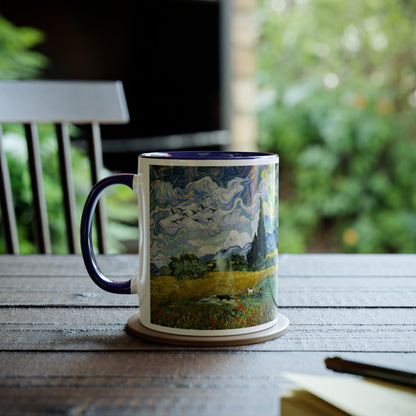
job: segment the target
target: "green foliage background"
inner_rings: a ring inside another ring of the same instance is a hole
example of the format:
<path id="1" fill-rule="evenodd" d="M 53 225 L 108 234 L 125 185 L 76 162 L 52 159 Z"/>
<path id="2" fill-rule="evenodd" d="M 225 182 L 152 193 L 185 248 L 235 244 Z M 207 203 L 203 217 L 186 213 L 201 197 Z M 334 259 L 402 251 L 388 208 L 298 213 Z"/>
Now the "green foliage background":
<path id="1" fill-rule="evenodd" d="M 31 78 L 36 77 L 45 66 L 48 61 L 46 57 L 31 49 L 44 40 L 44 34 L 40 31 L 34 28 L 26 27 L 17 27 L 0 15 L 0 79 L 6 79 Z"/>
<path id="2" fill-rule="evenodd" d="M 31 186 L 26 142 L 22 125 L 3 125 L 3 137 L 2 143 L 5 149 L 11 178 L 20 247 L 20 252 L 24 254 L 36 252 L 33 235 L 33 219 Z M 23 79 L 40 77 L 43 68 L 48 64 L 48 58 L 31 49 L 44 40 L 44 34 L 37 29 L 25 27 L 17 27 L 0 15 L 0 79 Z M 45 190 L 53 253 L 67 253 L 66 235 L 60 184 L 58 152 L 54 126 L 45 124 L 38 125 Z M 126 251 L 124 243 L 137 240 L 137 210 L 134 193 L 126 187 L 116 186 L 106 192 L 106 203 L 109 220 L 108 229 L 108 243 L 110 252 Z M 72 146 L 71 151 L 77 202 L 77 216 L 79 220 L 85 200 L 92 185 L 88 159 L 82 150 Z M 71 137 L 78 136 L 79 132 L 74 126 L 70 126 Z M 2 233 L 0 233 L 0 253 L 5 251 Z M 110 175 L 107 170 L 103 175 Z"/>
<path id="3" fill-rule="evenodd" d="M 329 0 L 262 0 L 258 15 L 260 32 L 258 81 L 260 88 L 259 105 L 260 149 L 280 154 L 280 213 L 279 252 L 329 251 L 338 252 L 416 252 L 416 0 L 333 1 Z"/>

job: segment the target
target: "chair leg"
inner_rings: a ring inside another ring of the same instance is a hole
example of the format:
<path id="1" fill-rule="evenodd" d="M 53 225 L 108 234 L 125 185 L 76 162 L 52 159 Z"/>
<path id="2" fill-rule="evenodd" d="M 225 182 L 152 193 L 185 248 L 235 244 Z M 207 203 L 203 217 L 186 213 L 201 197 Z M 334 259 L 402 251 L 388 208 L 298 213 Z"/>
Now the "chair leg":
<path id="1" fill-rule="evenodd" d="M 38 251 L 43 254 L 51 254 L 51 245 L 47 213 L 46 202 L 43 183 L 43 176 L 41 163 L 38 133 L 36 124 L 32 123 L 30 124 L 25 124 L 25 129 L 27 141 L 30 172 L 32 185 L 34 212 L 35 210 L 35 221 Z"/>
<path id="2" fill-rule="evenodd" d="M 102 149 L 100 129 L 99 125 L 97 123 L 93 123 L 90 127 L 88 141 L 88 148 L 91 167 L 92 181 L 93 184 L 97 183 L 101 178 L 103 165 Z M 105 199 L 103 194 L 97 206 L 95 212 L 95 221 L 97 233 L 98 247 L 100 253 L 107 253 L 106 227 L 107 219 L 105 207 Z"/>
<path id="3" fill-rule="evenodd" d="M 72 160 L 71 155 L 70 138 L 68 130 L 68 125 L 65 123 L 55 125 L 57 137 L 60 166 L 60 172 L 63 197 L 63 201 L 65 213 L 66 229 L 67 243 L 69 253 L 74 254 L 79 253 L 78 234 L 78 229 L 76 215 L 76 210 L 75 191 L 73 177 Z"/>
<path id="4" fill-rule="evenodd" d="M 2 215 L 2 220 L 5 238 L 6 252 L 10 254 L 19 254 L 19 247 L 17 229 L 12 195 L 11 188 L 11 184 L 7 160 L 5 152 L 2 143 L 2 128 L 0 125 L 0 172 L 1 176 L 0 185 L 0 199 Z"/>

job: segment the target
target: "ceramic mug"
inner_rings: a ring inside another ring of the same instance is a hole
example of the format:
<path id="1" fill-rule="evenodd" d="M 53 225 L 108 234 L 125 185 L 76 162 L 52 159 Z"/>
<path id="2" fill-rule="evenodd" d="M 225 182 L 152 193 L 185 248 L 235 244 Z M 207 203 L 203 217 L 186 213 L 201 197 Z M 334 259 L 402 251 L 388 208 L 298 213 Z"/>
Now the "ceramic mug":
<path id="1" fill-rule="evenodd" d="M 273 327 L 278 319 L 277 295 L 278 241 L 278 170 L 279 158 L 276 154 L 239 152 L 175 152 L 168 153 L 149 153 L 138 156 L 138 174 L 120 174 L 107 177 L 93 187 L 85 204 L 81 224 L 81 244 L 83 257 L 88 273 L 98 286 L 109 292 L 139 295 L 140 324 L 152 331 L 189 336 L 225 336 L 251 333 Z M 108 187 L 115 184 L 125 184 L 138 195 L 139 234 L 139 270 L 131 280 L 124 282 L 112 281 L 101 272 L 94 255 L 91 232 L 93 212 L 101 194 Z"/>

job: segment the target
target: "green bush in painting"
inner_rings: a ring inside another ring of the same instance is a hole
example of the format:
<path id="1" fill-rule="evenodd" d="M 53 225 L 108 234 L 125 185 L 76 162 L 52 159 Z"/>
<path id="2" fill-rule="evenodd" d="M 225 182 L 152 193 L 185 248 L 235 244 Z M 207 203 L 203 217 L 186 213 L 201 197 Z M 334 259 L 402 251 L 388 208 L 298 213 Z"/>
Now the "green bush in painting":
<path id="1" fill-rule="evenodd" d="M 416 1 L 373 0 L 368 2 L 317 0 L 299 1 L 273 0 L 263 2 L 259 11 L 260 35 L 258 82 L 260 86 L 259 115 L 260 132 L 259 143 L 262 150 L 273 151 L 280 155 L 280 215 L 279 252 L 328 251 L 371 252 L 416 252 L 416 246 L 416 40 Z"/>
<path id="2" fill-rule="evenodd" d="M 169 267 L 177 281 L 180 281 L 187 277 L 191 279 L 197 279 L 203 277 L 208 270 L 207 265 L 194 254 L 187 253 L 183 253 L 177 257 L 171 256 L 169 264 Z"/>

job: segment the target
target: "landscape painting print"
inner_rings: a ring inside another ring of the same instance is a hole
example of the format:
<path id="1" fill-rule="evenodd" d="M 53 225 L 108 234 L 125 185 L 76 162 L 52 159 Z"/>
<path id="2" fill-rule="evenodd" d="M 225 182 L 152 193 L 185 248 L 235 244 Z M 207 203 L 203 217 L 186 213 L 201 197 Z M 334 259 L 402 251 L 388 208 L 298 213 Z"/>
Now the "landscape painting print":
<path id="1" fill-rule="evenodd" d="M 150 247 L 151 323 L 166 327 L 196 330 L 224 330 L 252 327 L 272 322 L 277 318 L 278 198 L 278 168 L 276 164 L 255 166 L 230 166 L 210 167 L 169 166 L 150 165 Z"/>

